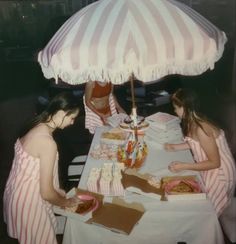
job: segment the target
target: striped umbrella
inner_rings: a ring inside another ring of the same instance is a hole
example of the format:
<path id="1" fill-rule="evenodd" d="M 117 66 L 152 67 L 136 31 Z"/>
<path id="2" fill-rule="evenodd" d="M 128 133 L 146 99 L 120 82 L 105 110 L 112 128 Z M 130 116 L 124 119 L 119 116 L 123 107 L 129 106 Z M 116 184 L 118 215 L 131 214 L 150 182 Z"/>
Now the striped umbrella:
<path id="1" fill-rule="evenodd" d="M 214 69 L 214 64 L 222 55 L 226 38 L 225 34 L 207 20 L 192 9 L 183 4 L 173 0 L 101 0 L 83 8 L 66 21 L 49 42 L 45 48 L 39 52 L 38 59 L 45 77 L 58 79 L 59 76 L 64 82 L 71 84 L 79 84 L 84 83 L 90 80 L 108 80 L 115 84 L 121 84 L 128 81 L 132 75 L 137 79 L 145 82 L 157 80 L 169 74 L 196 75 L 200 74 L 209 69 Z"/>

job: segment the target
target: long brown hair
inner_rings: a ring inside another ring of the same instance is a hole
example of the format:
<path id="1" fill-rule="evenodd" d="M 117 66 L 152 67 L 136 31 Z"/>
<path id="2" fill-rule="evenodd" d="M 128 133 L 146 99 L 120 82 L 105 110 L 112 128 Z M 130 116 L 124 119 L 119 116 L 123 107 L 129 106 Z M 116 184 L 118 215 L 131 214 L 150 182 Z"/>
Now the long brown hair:
<path id="1" fill-rule="evenodd" d="M 62 110 L 66 112 L 66 116 L 67 116 L 77 111 L 79 111 L 79 105 L 78 100 L 72 93 L 68 92 L 63 92 L 52 98 L 52 99 L 47 105 L 44 111 L 35 117 L 24 129 L 20 134 L 20 136 L 22 136 L 26 134 L 29 130 L 41 123 L 44 123 L 49 121 L 52 117 L 54 115 L 60 110 Z"/>
<path id="2" fill-rule="evenodd" d="M 188 89 L 179 89 L 171 96 L 171 100 L 173 104 L 179 107 L 183 107 L 183 115 L 181 123 L 183 133 L 186 137 L 192 130 L 194 125 L 198 126 L 207 134 L 203 127 L 202 128 L 201 122 L 208 122 L 213 123 L 208 120 L 205 115 L 202 114 L 199 110 L 200 106 L 198 97 L 196 93 L 192 90 Z"/>

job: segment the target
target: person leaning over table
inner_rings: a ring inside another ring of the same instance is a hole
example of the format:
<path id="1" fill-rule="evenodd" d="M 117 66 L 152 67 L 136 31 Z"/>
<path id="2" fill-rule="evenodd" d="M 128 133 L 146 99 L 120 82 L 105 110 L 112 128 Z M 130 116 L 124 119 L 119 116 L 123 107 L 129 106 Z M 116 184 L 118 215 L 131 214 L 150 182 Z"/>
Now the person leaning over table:
<path id="1" fill-rule="evenodd" d="M 121 107 L 113 93 L 113 86 L 111 82 L 101 81 L 90 81 L 86 83 L 85 90 L 84 103 L 85 111 L 85 128 L 87 128 L 91 134 L 94 134 L 96 128 L 107 124 L 107 118 L 118 113 L 126 113 L 122 107 Z"/>
<path id="2" fill-rule="evenodd" d="M 67 199 L 63 190 L 59 189 L 58 174 L 58 155 L 57 146 L 52 135 L 56 129 L 63 129 L 68 126 L 73 124 L 75 119 L 79 113 L 78 103 L 74 97 L 68 93 L 63 93 L 54 97 L 45 110 L 39 115 L 35 119 L 30 127 L 24 135 L 15 142 L 15 153 L 12 166 L 5 188 L 3 202 L 4 200 L 4 220 L 7 225 L 7 232 L 10 237 L 18 239 L 19 243 L 23 244 L 57 244 L 55 232 L 57 223 L 51 206 L 56 205 L 62 207 L 74 207 L 78 202 L 76 197 Z"/>
<path id="3" fill-rule="evenodd" d="M 196 93 L 187 89 L 179 89 L 173 94 L 171 98 L 173 106 L 177 115 L 181 120 L 182 130 L 185 137 L 185 142 L 178 144 L 165 144 L 164 148 L 168 151 L 173 151 L 191 149 L 194 159 L 196 163 L 194 164 L 176 161 L 172 162 L 169 166 L 169 170 L 173 172 L 179 172 L 183 170 L 190 170 L 199 171 L 205 186 L 206 192 L 214 207 L 218 216 L 220 216 L 223 211 L 229 204 L 234 193 L 236 177 L 235 162 L 227 142 L 224 131 L 211 122 L 204 116 L 198 112 L 198 105 L 197 107 L 198 99 Z"/>

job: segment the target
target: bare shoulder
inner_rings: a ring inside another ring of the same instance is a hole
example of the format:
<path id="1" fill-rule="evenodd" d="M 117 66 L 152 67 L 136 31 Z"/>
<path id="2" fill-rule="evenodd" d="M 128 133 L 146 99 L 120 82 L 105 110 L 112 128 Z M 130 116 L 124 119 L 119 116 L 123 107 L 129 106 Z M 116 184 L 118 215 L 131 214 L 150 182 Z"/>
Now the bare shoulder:
<path id="1" fill-rule="evenodd" d="M 39 145 L 45 148 L 56 149 L 57 149 L 57 146 L 55 141 L 52 136 L 48 134 L 49 135 L 45 134 L 40 134 L 42 135 L 38 135 L 33 139 L 36 140 L 37 140 L 38 145 Z"/>
<path id="2" fill-rule="evenodd" d="M 202 129 L 200 126 L 197 130 L 197 134 L 198 140 L 208 159 L 208 161 L 210 164 L 209 169 L 216 168 L 220 166 L 220 159 L 218 147 L 216 141 L 216 134 L 218 129 L 213 125 L 207 122 L 203 122 L 202 124 L 201 122 Z"/>
<path id="3" fill-rule="evenodd" d="M 49 135 L 39 135 L 33 139 L 36 140 L 37 140 L 37 146 L 36 150 L 37 152 L 37 156 L 42 159 L 43 158 L 47 157 L 47 158 L 51 157 L 55 157 L 55 156 L 57 152 L 57 147 L 56 143 L 53 138 Z"/>
<path id="4" fill-rule="evenodd" d="M 210 123 L 208 122 L 203 121 L 205 122 L 200 122 L 201 127 L 199 126 L 197 127 L 196 132 L 196 133 L 198 137 L 210 137 L 215 138 L 219 136 L 220 130 Z"/>
<path id="5" fill-rule="evenodd" d="M 43 130 L 39 128 L 35 128 L 33 129 L 23 137 L 22 136 L 21 141 L 25 151 L 26 151 L 31 155 L 35 157 L 40 157 L 40 155 L 43 151 L 44 153 L 51 152 L 56 152 L 57 150 L 57 146 L 52 136 Z"/>

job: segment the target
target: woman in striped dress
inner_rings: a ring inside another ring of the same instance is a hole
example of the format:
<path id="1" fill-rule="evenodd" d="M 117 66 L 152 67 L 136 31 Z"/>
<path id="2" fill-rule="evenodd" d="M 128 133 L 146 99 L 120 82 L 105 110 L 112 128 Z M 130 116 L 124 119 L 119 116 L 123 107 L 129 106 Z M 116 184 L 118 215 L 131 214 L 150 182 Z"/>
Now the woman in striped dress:
<path id="1" fill-rule="evenodd" d="M 96 127 L 99 127 L 104 125 L 107 124 L 107 118 L 115 114 L 120 113 L 126 113 L 121 106 L 120 106 L 113 93 L 113 86 L 111 82 L 110 82 L 89 81 L 91 82 L 86 83 L 84 100 L 85 114 L 86 115 L 85 120 L 85 128 L 89 129 L 90 133 L 94 134 Z"/>
<path id="2" fill-rule="evenodd" d="M 223 130 L 219 128 L 198 112 L 197 101 L 197 97 L 194 92 L 186 89 L 178 89 L 172 96 L 172 102 L 176 113 L 182 122 L 182 128 L 185 138 L 185 142 L 180 144 L 166 144 L 165 149 L 169 151 L 191 149 L 196 164 L 192 164 L 184 162 L 179 162 L 177 161 L 173 162 L 169 165 L 169 169 L 173 172 L 178 172 L 184 170 L 192 170 L 199 171 L 206 189 L 207 194 L 213 205 L 218 216 L 220 216 L 224 210 L 229 204 L 234 192 L 236 179 L 235 162 L 229 147 Z"/>
<path id="3" fill-rule="evenodd" d="M 6 185 L 4 193 L 4 219 L 7 225 L 7 229 L 9 236 L 18 240 L 22 244 L 56 244 L 56 220 L 52 209 L 52 205 L 64 207 L 71 207 L 76 205 L 78 201 L 75 197 L 67 199 L 63 191 L 59 189 L 57 167 L 58 159 L 57 146 L 51 134 L 58 128 L 62 129 L 72 124 L 79 112 L 78 104 L 74 98 L 69 94 L 64 93 L 56 96 L 49 104 L 46 110 L 36 118 L 31 127 L 25 135 L 17 140 L 15 146 L 15 154 L 12 166 Z"/>

